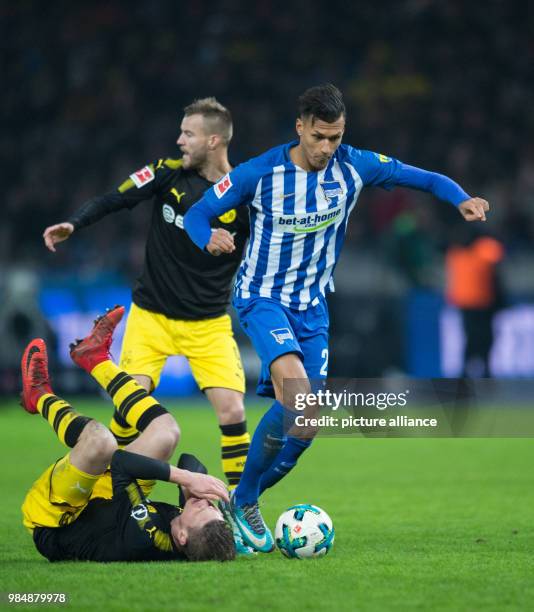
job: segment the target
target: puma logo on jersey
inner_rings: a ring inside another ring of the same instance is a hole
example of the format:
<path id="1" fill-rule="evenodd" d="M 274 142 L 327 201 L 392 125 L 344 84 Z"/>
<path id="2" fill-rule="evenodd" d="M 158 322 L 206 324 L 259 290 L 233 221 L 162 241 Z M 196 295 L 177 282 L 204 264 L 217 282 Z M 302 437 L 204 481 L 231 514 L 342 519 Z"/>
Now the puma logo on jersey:
<path id="1" fill-rule="evenodd" d="M 172 187 L 171 192 L 175 197 L 178 203 L 180 203 L 181 199 L 186 195 L 186 192 L 182 192 L 178 193 L 176 189 Z"/>
<path id="2" fill-rule="evenodd" d="M 81 485 L 78 480 L 75 485 L 71 486 L 71 489 L 80 491 L 81 493 L 86 494 L 90 491 L 89 490 L 81 486 Z"/>

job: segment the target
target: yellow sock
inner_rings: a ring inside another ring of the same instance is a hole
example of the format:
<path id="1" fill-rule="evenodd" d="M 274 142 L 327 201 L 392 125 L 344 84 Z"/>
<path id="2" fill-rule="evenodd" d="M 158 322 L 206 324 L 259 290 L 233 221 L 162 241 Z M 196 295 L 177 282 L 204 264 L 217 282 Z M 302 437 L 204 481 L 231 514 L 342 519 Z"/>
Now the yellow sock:
<path id="1" fill-rule="evenodd" d="M 228 482 L 228 486 L 229 490 L 233 490 L 238 484 L 244 469 L 246 459 L 250 444 L 250 434 L 246 431 L 238 435 L 228 435 L 224 432 L 221 437 L 222 467 Z M 232 427 L 234 426 L 221 426 L 221 430 Z"/>
<path id="2" fill-rule="evenodd" d="M 39 398 L 37 405 L 37 409 L 41 415 L 45 418 L 54 430 L 61 442 L 69 447 L 73 447 L 76 443 L 81 432 L 85 426 L 91 419 L 81 415 L 73 410 L 69 404 L 60 398 L 52 394 L 45 394 Z"/>
<path id="3" fill-rule="evenodd" d="M 122 421 L 118 422 L 116 426 L 117 431 L 120 435 L 120 427 L 125 428 L 124 422 L 131 428 L 126 432 L 137 431 L 143 431 L 153 419 L 167 412 L 136 380 L 127 374 L 111 361 L 100 362 L 90 373 L 109 394 Z"/>
<path id="4" fill-rule="evenodd" d="M 135 440 L 139 436 L 139 432 L 128 424 L 121 416 L 119 412 L 115 410 L 114 414 L 109 424 L 109 429 L 113 434 L 118 444 L 119 448 L 123 448 Z"/>

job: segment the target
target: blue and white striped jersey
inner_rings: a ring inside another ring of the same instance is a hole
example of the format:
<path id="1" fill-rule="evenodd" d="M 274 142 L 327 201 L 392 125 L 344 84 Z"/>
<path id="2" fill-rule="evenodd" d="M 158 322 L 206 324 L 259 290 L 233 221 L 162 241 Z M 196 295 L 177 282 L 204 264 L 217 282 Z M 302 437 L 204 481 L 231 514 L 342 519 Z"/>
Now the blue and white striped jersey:
<path id="1" fill-rule="evenodd" d="M 294 309 L 304 310 L 311 304 L 316 304 L 319 296 L 333 289 L 333 272 L 343 244 L 349 215 L 355 205 L 361 190 L 366 185 L 376 185 L 388 189 L 403 183 L 402 176 L 403 164 L 398 160 L 379 154 L 354 148 L 348 145 L 340 145 L 326 168 L 318 172 L 307 172 L 293 164 L 289 155 L 290 148 L 297 145 L 297 141 L 274 148 L 242 164 L 220 180 L 186 216 L 186 230 L 200 247 L 204 247 L 209 239 L 209 226 L 204 237 L 187 222 L 187 217 L 193 219 L 195 208 L 211 216 L 220 215 L 240 205 L 250 205 L 251 235 L 244 259 L 237 275 L 235 290 L 236 296 L 245 299 L 255 296 L 270 298 Z"/>

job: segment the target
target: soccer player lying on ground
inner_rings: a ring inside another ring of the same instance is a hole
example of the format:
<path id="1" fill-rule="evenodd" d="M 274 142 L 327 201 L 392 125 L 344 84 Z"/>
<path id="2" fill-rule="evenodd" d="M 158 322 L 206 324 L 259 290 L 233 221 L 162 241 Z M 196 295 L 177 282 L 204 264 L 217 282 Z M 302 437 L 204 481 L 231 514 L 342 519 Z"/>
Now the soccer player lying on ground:
<path id="1" fill-rule="evenodd" d="M 333 290 L 333 273 L 344 239 L 349 215 L 363 186 L 372 185 L 389 189 L 400 186 L 423 190 L 455 206 L 467 221 L 484 220 L 489 207 L 485 200 L 470 196 L 448 177 L 407 165 L 393 158 L 341 144 L 346 114 L 341 92 L 331 84 L 310 88 L 300 97 L 296 129 L 299 139 L 277 147 L 241 165 L 220 180 L 184 217 L 184 227 L 198 247 L 214 255 L 234 251 L 233 237 L 228 233 L 211 234 L 209 220 L 239 205 L 248 204 L 251 212 L 251 238 L 235 284 L 234 304 L 242 325 L 263 362 L 257 393 L 277 399 L 256 428 L 242 479 L 232 495 L 230 508 L 246 542 L 261 552 L 269 552 L 273 547 L 273 539 L 259 511 L 258 498 L 262 491 L 278 482 L 295 466 L 300 455 L 309 447 L 316 432 L 313 428 L 295 431 L 295 395 L 311 390 L 309 379 L 324 379 L 328 374 L 328 311 L 324 293 Z M 288 378 L 302 381 L 284 393 L 283 384 Z"/>
<path id="2" fill-rule="evenodd" d="M 188 359 L 195 380 L 215 409 L 221 432 L 222 466 L 231 490 L 237 485 L 243 470 L 250 442 L 246 424 L 243 398 L 245 379 L 238 348 L 233 335 L 230 317 L 226 312 L 230 299 L 232 281 L 240 262 L 249 231 L 248 208 L 244 207 L 229 211 L 211 223 L 214 232 L 227 230 L 235 236 L 236 250 L 216 259 L 196 248 L 183 229 L 183 215 L 216 182 L 231 169 L 227 154 L 233 128 L 230 112 L 213 97 L 195 101 L 185 108 L 178 143 L 182 153 L 182 159 L 162 158 L 134 173 L 114 191 L 90 199 L 66 221 L 46 228 L 44 238 L 47 248 L 55 252 L 57 244 L 107 215 L 154 199 L 143 270 L 133 290 L 133 303 L 128 316 L 119 367 L 135 378 L 148 393 L 157 388 L 166 359 L 172 355 L 183 355 Z M 127 424 L 116 410 L 109 426 L 121 448 L 133 441 L 139 432 Z"/>
<path id="3" fill-rule="evenodd" d="M 61 442 L 70 447 L 70 452 L 47 469 L 28 492 L 22 507 L 24 525 L 32 532 L 35 545 L 39 552 L 51 561 L 71 560 L 113 561 L 230 560 L 236 556 L 232 531 L 211 501 L 229 500 L 224 482 L 205 474 L 205 468 L 192 455 L 182 457 L 177 468 L 166 463 L 175 449 L 179 432 L 175 419 L 135 381 L 110 361 L 109 352 L 113 331 L 123 315 L 124 307 L 116 307 L 97 320 L 92 332 L 83 340 L 71 346 L 71 356 L 74 362 L 93 376 L 108 392 L 124 419 L 142 432 L 125 450 L 118 449 L 116 441 L 109 429 L 92 419 L 77 413 L 63 400 L 54 395 L 48 376 L 46 346 L 42 339 L 33 340 L 25 350 L 21 364 L 23 382 L 22 405 L 30 413 L 40 413 L 53 428 Z M 180 486 L 180 507 L 146 499 L 156 480 L 168 481 Z"/>

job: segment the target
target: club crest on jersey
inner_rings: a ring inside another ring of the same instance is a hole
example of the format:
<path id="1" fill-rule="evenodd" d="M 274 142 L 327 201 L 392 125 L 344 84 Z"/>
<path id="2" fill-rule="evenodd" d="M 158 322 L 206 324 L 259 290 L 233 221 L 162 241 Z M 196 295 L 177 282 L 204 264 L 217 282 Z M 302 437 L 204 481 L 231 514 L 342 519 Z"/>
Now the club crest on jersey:
<path id="1" fill-rule="evenodd" d="M 235 209 L 231 209 L 225 213 L 218 217 L 218 218 L 222 223 L 227 224 L 234 222 L 237 216 L 237 213 Z"/>
<path id="2" fill-rule="evenodd" d="M 233 185 L 233 184 L 230 178 L 229 174 L 227 174 L 217 182 L 214 187 L 215 194 L 219 200 Z"/>
<path id="3" fill-rule="evenodd" d="M 337 181 L 324 181 L 320 183 L 320 184 L 323 191 L 324 195 L 328 202 L 331 202 L 334 197 L 341 196 L 343 195 L 343 190 L 340 183 Z"/>
<path id="4" fill-rule="evenodd" d="M 155 176 L 153 171 L 150 166 L 146 166 L 130 175 L 130 177 L 136 186 L 140 188 L 146 184 L 154 180 Z"/>
<path id="5" fill-rule="evenodd" d="M 274 338 L 278 344 L 283 344 L 287 340 L 294 340 L 293 335 L 291 331 L 287 328 L 280 328 L 269 331 Z"/>

